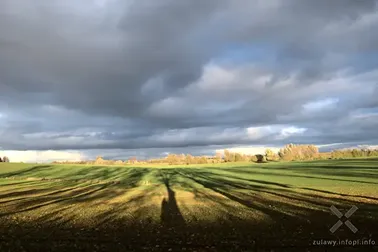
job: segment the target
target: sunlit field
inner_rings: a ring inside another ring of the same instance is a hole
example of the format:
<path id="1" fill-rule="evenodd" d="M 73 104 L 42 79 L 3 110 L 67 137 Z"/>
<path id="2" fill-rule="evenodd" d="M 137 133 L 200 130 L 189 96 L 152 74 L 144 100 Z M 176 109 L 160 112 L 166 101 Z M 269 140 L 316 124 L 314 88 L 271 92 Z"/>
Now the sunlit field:
<path id="1" fill-rule="evenodd" d="M 378 159 L 353 159 L 287 163 L 283 162 L 260 164 L 253 163 L 175 166 L 111 166 L 18 164 L 0 163 L 0 251 L 18 251 L 27 250 L 44 251 L 45 246 L 64 252 L 69 248 L 76 249 L 124 251 L 141 250 L 152 251 L 156 250 L 173 251 L 181 250 L 214 251 L 221 249 L 238 251 L 271 248 L 283 249 L 313 247 L 316 240 L 325 239 L 372 239 L 378 242 Z M 333 233 L 328 230 L 340 219 L 329 210 L 333 204 L 344 214 L 353 206 L 359 208 L 349 219 L 358 230 L 355 234 L 345 224 Z"/>

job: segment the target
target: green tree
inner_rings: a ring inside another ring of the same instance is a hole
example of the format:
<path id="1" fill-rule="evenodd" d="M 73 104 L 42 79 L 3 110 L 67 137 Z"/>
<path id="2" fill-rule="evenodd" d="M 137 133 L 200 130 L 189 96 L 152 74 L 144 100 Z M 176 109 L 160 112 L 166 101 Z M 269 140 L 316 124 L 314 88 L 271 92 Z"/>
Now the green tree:
<path id="1" fill-rule="evenodd" d="M 267 161 L 278 161 L 280 157 L 279 156 L 276 152 L 275 154 L 271 149 L 266 149 L 265 153 L 265 157 Z"/>
<path id="2" fill-rule="evenodd" d="M 352 156 L 355 157 L 361 157 L 362 155 L 361 151 L 357 149 L 353 149 L 352 152 Z"/>
<path id="3" fill-rule="evenodd" d="M 266 149 L 265 152 L 266 159 L 267 161 L 271 161 L 273 159 L 274 153 L 271 149 Z"/>
<path id="4" fill-rule="evenodd" d="M 257 162 L 260 163 L 265 161 L 265 156 L 260 154 L 256 154 L 258 155 L 255 155 Z"/>

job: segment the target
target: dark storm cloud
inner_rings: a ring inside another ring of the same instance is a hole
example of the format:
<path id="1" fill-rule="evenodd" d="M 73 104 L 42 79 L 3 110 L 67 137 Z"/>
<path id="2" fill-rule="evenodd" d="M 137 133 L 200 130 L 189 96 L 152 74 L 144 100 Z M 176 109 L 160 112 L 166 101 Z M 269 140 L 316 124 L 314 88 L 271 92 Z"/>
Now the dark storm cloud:
<path id="1" fill-rule="evenodd" d="M 70 0 L 13 1 L 3 0 L 0 4 L 0 132 L 2 149 L 59 149 L 120 149 L 159 148 L 241 144 L 260 144 L 280 145 L 290 141 L 323 144 L 338 142 L 377 142 L 378 136 L 374 128 L 378 125 L 377 112 L 377 88 L 378 66 L 360 67 L 361 56 L 378 51 L 378 22 L 377 1 L 368 0 L 302 1 L 225 1 L 221 0 L 183 1 L 164 0 L 156 1 L 131 1 L 109 0 L 98 1 Z M 250 55 L 241 62 L 235 59 L 244 55 Z M 254 58 L 259 48 L 267 48 Z M 332 98 L 335 104 L 324 102 Z"/>
<path id="2" fill-rule="evenodd" d="M 108 13 L 106 9 L 100 10 L 99 17 L 93 17 L 85 13 L 86 5 L 77 4 L 73 1 L 68 1 L 67 8 L 60 11 L 60 1 L 42 1 L 38 4 L 12 3 L 5 1 L 2 5 L 7 15 L 3 15 L 1 31 L 7 42 L 1 47 L 2 83 L 20 92 L 46 92 L 50 94 L 54 102 L 69 108 L 76 109 L 95 114 L 107 114 L 127 116 L 139 116 L 152 100 L 153 96 L 144 99 L 140 92 L 141 86 L 151 78 L 163 76 L 164 82 L 164 95 L 168 95 L 176 89 L 185 85 L 200 76 L 202 66 L 211 56 L 209 51 L 196 43 L 202 42 L 200 38 L 196 38 L 196 28 L 209 19 L 217 4 L 213 2 L 203 3 L 195 0 L 192 4 L 179 3 L 175 1 L 168 1 L 157 3 L 143 1 L 127 5 L 120 2 L 108 7 L 125 9 L 118 19 L 108 25 L 98 22 L 106 22 Z M 12 15 L 10 10 L 21 10 L 19 14 Z M 71 6 L 76 6 L 77 10 L 70 10 Z M 28 8 L 23 9 L 23 5 L 28 5 Z M 175 21 L 179 16 L 181 21 Z M 82 14 L 82 18 L 75 17 Z"/>

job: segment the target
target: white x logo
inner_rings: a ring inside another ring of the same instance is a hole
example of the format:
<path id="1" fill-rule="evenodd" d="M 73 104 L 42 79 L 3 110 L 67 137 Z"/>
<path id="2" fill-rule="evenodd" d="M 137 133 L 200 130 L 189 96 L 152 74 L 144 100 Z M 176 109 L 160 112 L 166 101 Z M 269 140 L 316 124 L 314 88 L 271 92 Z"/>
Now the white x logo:
<path id="1" fill-rule="evenodd" d="M 354 233 L 355 233 L 359 230 L 348 220 L 343 223 L 341 220 L 337 220 L 336 224 L 329 230 L 333 233 L 341 226 L 344 224 Z M 348 218 L 358 209 L 356 206 L 352 206 L 352 208 L 347 211 L 348 212 L 344 215 L 334 206 L 331 206 L 331 211 L 340 219 L 341 219 L 342 216 L 344 216 L 347 218 Z"/>

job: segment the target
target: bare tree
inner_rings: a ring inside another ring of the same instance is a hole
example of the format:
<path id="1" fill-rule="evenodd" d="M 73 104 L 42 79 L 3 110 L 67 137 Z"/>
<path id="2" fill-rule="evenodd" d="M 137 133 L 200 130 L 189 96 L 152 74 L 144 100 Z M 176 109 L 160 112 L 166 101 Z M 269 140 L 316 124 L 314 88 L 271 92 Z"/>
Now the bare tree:
<path id="1" fill-rule="evenodd" d="M 284 147 L 284 148 L 280 150 L 279 154 L 280 158 L 287 161 L 302 160 L 312 160 L 318 158 L 319 154 L 319 152 L 318 148 L 314 145 L 299 145 L 289 144 Z"/>

